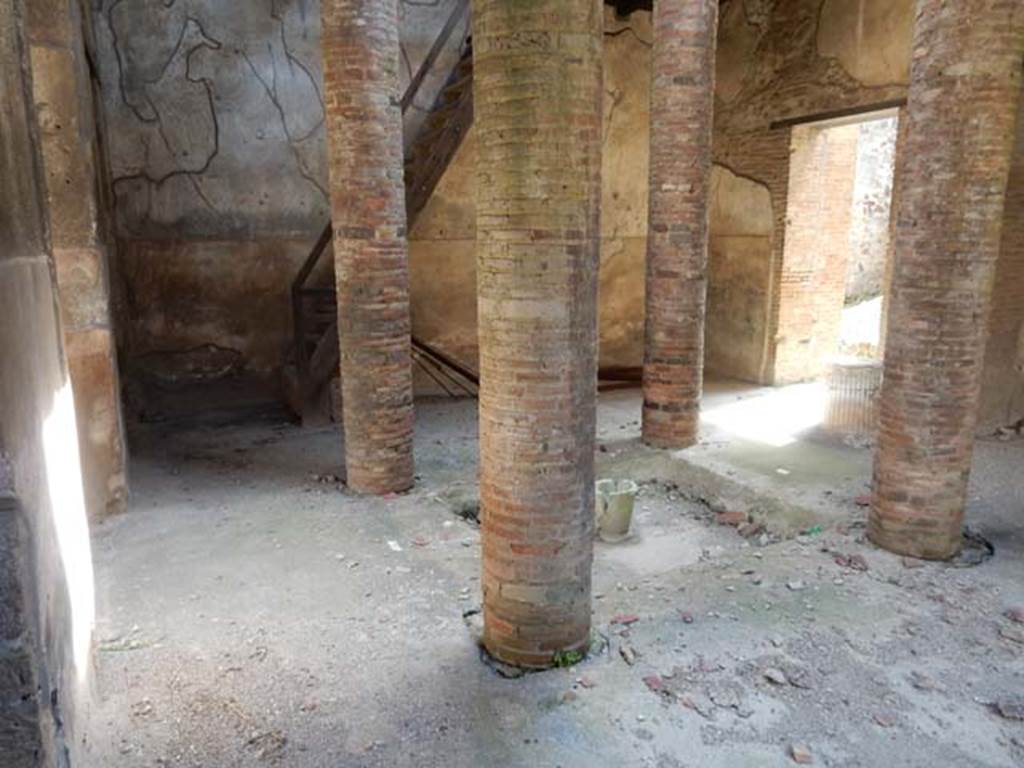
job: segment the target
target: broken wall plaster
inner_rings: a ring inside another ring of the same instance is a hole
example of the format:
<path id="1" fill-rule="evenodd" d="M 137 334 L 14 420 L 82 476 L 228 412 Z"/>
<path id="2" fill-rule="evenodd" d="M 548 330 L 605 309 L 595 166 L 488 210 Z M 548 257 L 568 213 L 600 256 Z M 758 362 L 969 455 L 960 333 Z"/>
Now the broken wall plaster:
<path id="1" fill-rule="evenodd" d="M 103 82 L 120 234 L 129 238 L 237 238 L 313 236 L 328 216 L 323 91 L 319 51 L 319 3 L 314 0 L 261 0 L 243 14 L 228 0 L 177 0 L 156 4 L 138 0 L 98 0 L 95 28 L 98 45 L 98 71 Z M 403 31 L 402 73 L 406 83 L 421 62 L 456 0 L 402 1 Z M 427 82 L 411 111 L 426 113 L 441 83 Z"/>
<path id="2" fill-rule="evenodd" d="M 865 19 L 904 18 L 913 6 L 913 0 L 860 0 L 842 5 L 842 13 L 824 7 L 828 0 L 744 0 L 725 9 L 722 16 L 717 63 L 719 82 L 716 94 L 716 132 L 725 133 L 765 130 L 773 121 L 839 108 L 865 105 L 904 97 L 906 88 L 906 63 L 909 59 L 909 36 L 905 20 L 897 27 L 874 21 L 852 37 L 828 33 L 825 57 L 818 48 L 821 26 L 842 27 L 849 6 L 862 5 Z M 861 80 L 844 68 L 844 63 L 855 73 L 869 71 L 868 80 Z M 877 49 L 888 53 L 880 62 L 874 55 Z"/>
<path id="3" fill-rule="evenodd" d="M 878 0 L 823 0 L 819 13 L 816 42 L 819 56 L 836 59 L 848 74 L 866 86 L 905 85 L 909 79 L 911 40 L 913 29 L 914 5 L 907 2 L 882 2 Z"/>

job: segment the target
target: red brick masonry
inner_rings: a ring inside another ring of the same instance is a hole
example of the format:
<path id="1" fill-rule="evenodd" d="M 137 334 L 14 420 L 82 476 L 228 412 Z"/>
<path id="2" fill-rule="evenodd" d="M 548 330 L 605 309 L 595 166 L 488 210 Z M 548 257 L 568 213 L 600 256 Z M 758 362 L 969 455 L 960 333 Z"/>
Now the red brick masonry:
<path id="1" fill-rule="evenodd" d="M 897 149 L 897 220 L 887 344 L 880 409 L 880 433 L 875 465 L 875 499 L 868 530 L 872 540 L 887 549 L 924 558 L 944 559 L 958 552 L 972 455 L 986 337 L 1020 87 L 1024 29 L 1024 3 L 1005 0 L 918 0 L 904 145 Z"/>
<path id="2" fill-rule="evenodd" d="M 643 438 L 648 445 L 664 448 L 684 448 L 696 442 L 699 425 L 699 406 L 702 389 L 707 278 L 708 227 L 717 7 L 715 0 L 660 0 L 655 3 L 651 124 L 650 190 L 646 290 Z"/>
<path id="3" fill-rule="evenodd" d="M 479 0 L 474 3 L 474 62 L 476 126 L 479 149 L 477 196 L 482 530 L 485 643 L 491 654 L 507 662 L 528 667 L 550 667 L 557 652 L 585 650 L 590 639 L 592 542 L 594 525 L 594 472 L 602 73 L 602 4 L 600 0 Z"/>
<path id="4" fill-rule="evenodd" d="M 402 122 L 399 101 L 399 37 L 397 0 L 323 0 L 321 8 L 326 111 L 339 325 L 347 481 L 354 491 L 380 494 L 405 490 L 413 485 L 413 420 L 408 263 L 403 168 Z"/>

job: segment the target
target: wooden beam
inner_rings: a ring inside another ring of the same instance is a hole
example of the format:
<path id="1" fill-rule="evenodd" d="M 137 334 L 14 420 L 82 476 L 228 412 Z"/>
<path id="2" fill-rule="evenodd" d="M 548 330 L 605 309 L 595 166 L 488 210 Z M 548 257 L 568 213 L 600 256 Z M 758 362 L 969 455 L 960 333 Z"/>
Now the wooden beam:
<path id="1" fill-rule="evenodd" d="M 769 125 L 772 130 L 790 127 L 805 124 L 836 120 L 892 110 L 906 106 L 907 100 L 903 98 L 854 107 L 827 111 L 775 121 Z"/>

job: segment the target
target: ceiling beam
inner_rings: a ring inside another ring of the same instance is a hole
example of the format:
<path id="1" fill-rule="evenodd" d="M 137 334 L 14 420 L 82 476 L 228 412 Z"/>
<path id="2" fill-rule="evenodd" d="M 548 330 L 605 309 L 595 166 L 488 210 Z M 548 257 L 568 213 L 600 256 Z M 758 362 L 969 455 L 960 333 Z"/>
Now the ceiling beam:
<path id="1" fill-rule="evenodd" d="M 605 0 L 606 4 L 613 6 L 616 10 L 617 14 L 621 16 L 626 16 L 637 10 L 644 10 L 649 11 L 653 10 L 653 4 L 654 0 Z M 719 5 L 724 8 L 731 0 L 719 0 Z"/>
<path id="2" fill-rule="evenodd" d="M 650 11 L 653 7 L 653 0 L 606 0 L 606 4 L 613 6 L 619 16 L 627 16 L 631 13 L 637 10 L 645 10 Z"/>

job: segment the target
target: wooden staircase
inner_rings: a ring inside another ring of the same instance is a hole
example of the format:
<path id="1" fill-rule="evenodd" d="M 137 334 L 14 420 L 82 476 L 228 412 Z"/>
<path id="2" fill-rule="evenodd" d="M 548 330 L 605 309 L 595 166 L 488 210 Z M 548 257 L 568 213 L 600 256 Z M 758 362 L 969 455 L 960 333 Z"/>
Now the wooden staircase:
<path id="1" fill-rule="evenodd" d="M 408 114 L 428 79 L 443 76 L 438 71 L 443 54 L 450 61 L 454 52 L 456 59 L 428 113 L 407 145 L 405 161 L 406 203 L 409 232 L 426 205 L 460 146 L 473 121 L 473 65 L 469 18 L 469 0 L 459 0 L 419 69 L 412 78 L 401 102 L 403 117 Z M 318 264 L 332 242 L 333 230 L 329 221 L 294 280 L 291 290 L 294 328 L 293 359 L 284 369 L 286 401 L 307 426 L 328 424 L 332 416 L 332 394 L 340 367 L 336 296 L 333 281 L 326 288 L 308 285 Z M 472 393 L 477 381 L 476 374 L 414 338 L 413 359 L 447 391 Z"/>

